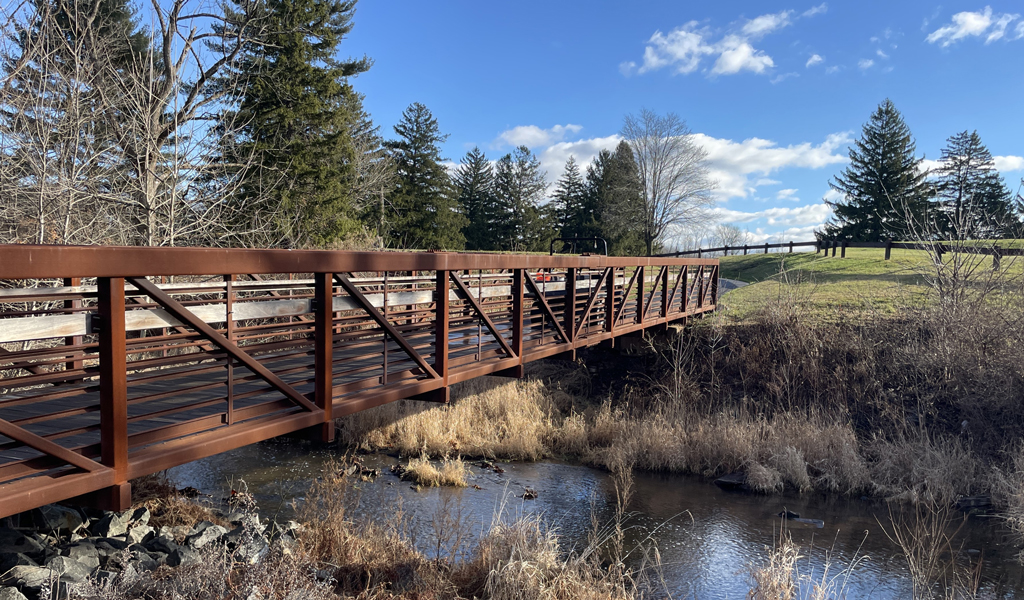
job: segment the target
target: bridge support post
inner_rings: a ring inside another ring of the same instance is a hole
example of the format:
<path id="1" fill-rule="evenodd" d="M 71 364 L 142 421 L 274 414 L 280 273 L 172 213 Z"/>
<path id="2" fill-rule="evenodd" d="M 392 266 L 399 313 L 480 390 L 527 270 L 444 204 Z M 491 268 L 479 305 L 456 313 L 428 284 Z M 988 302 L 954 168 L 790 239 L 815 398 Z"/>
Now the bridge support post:
<path id="1" fill-rule="evenodd" d="M 511 294 L 512 298 L 512 337 L 511 346 L 519 360 L 519 364 L 514 367 L 495 372 L 494 376 L 515 378 L 520 379 L 524 377 L 523 349 L 524 305 L 524 269 L 513 269 Z"/>
<path id="2" fill-rule="evenodd" d="M 103 278 L 97 280 L 98 296 L 100 388 L 100 427 L 101 463 L 114 471 L 115 477 L 114 485 L 89 495 L 90 504 L 109 510 L 124 511 L 131 506 L 131 487 L 128 481 L 127 390 L 127 369 L 124 278 Z"/>
<path id="3" fill-rule="evenodd" d="M 448 270 L 437 270 L 435 280 L 435 345 L 434 370 L 442 379 L 445 389 L 447 389 L 449 382 L 448 360 L 449 356 L 449 339 L 450 301 L 449 291 L 450 287 Z M 447 402 L 447 395 L 443 401 Z"/>
<path id="4" fill-rule="evenodd" d="M 333 415 L 333 273 L 316 273 L 314 294 L 315 302 L 314 327 L 314 354 L 315 378 L 314 387 L 315 403 L 324 413 L 319 437 L 321 442 L 333 442 L 335 437 L 335 426 Z"/>

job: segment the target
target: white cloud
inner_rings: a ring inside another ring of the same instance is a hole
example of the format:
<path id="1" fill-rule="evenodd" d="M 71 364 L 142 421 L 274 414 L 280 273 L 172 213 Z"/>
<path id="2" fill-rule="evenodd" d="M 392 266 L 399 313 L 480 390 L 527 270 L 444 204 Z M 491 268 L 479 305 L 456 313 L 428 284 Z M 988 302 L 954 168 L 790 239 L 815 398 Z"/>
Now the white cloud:
<path id="1" fill-rule="evenodd" d="M 862 70 L 866 70 L 871 68 L 875 64 L 873 59 L 861 59 L 858 63 L 858 68 Z"/>
<path id="2" fill-rule="evenodd" d="M 718 181 L 716 196 L 723 200 L 736 197 L 744 198 L 753 194 L 758 186 L 776 184 L 780 182 L 765 179 L 774 172 L 786 168 L 802 168 L 817 169 L 847 161 L 847 156 L 836 152 L 852 140 L 850 132 L 829 135 L 821 144 L 815 145 L 808 142 L 782 147 L 769 140 L 752 138 L 738 142 L 726 139 L 716 138 L 700 133 L 695 134 L 695 139 L 708 153 L 707 157 L 712 177 Z M 758 178 L 752 182 L 752 177 Z"/>
<path id="3" fill-rule="evenodd" d="M 551 145 L 545 149 L 538 152 L 538 156 L 542 169 L 546 171 L 548 182 L 553 183 L 562 175 L 566 161 L 573 155 L 585 174 L 586 166 L 590 164 L 601 150 L 613 151 L 622 139 L 617 135 L 610 136 L 588 139 L 570 142 L 562 142 Z"/>
<path id="4" fill-rule="evenodd" d="M 800 199 L 795 196 L 799 189 L 790 188 L 779 190 L 776 194 L 776 199 L 781 200 L 797 201 Z"/>
<path id="5" fill-rule="evenodd" d="M 805 65 L 808 68 L 824 62 L 824 58 L 817 54 L 813 54 L 807 61 Z"/>
<path id="6" fill-rule="evenodd" d="M 823 3 L 807 10 L 802 13 L 802 17 L 812 17 L 819 14 L 823 14 L 827 12 L 828 8 L 827 3 Z"/>
<path id="7" fill-rule="evenodd" d="M 777 13 L 762 15 L 747 21 L 744 25 L 741 30 L 743 34 L 752 38 L 758 38 L 783 28 L 791 24 L 790 17 L 794 11 L 788 10 Z"/>
<path id="8" fill-rule="evenodd" d="M 675 65 L 675 72 L 681 74 L 687 74 L 697 69 L 703 57 L 714 52 L 713 48 L 704 40 L 705 30 L 697 30 L 697 24 L 694 20 L 666 35 L 660 31 L 656 31 L 649 40 L 645 49 L 643 65 L 639 69 L 639 74 L 659 69 L 671 65 Z"/>
<path id="9" fill-rule="evenodd" d="M 777 84 L 787 79 L 795 77 L 799 77 L 799 74 L 794 72 L 790 72 L 788 73 L 780 74 L 769 81 L 773 84 Z"/>
<path id="10" fill-rule="evenodd" d="M 1024 38 L 1024 21 L 1020 21 L 1017 25 L 1015 29 L 1015 35 L 1014 40 Z"/>
<path id="11" fill-rule="evenodd" d="M 1018 19 L 1021 15 L 1005 13 L 995 15 L 990 6 L 986 6 L 981 12 L 964 11 L 953 15 L 951 23 L 934 31 L 925 38 L 928 43 L 939 43 L 941 47 L 947 47 L 965 38 L 986 35 L 986 44 L 1001 39 L 1010 23 Z"/>
<path id="12" fill-rule="evenodd" d="M 834 74 L 839 72 L 842 68 L 842 67 L 837 65 L 833 65 L 826 68 L 825 73 L 828 75 Z"/>
<path id="13" fill-rule="evenodd" d="M 726 223 L 750 223 L 756 221 L 764 221 L 767 225 L 789 227 L 796 226 L 817 225 L 823 223 L 831 213 L 831 209 L 825 204 L 821 202 L 798 207 L 773 207 L 761 211 L 751 212 L 738 211 L 719 207 L 713 210 L 719 220 Z"/>
<path id="14" fill-rule="evenodd" d="M 506 145 L 517 146 L 524 145 L 529 147 L 544 146 L 560 141 L 568 134 L 578 133 L 583 127 L 579 125 L 569 124 L 565 125 L 556 125 L 547 130 L 533 125 L 518 126 L 500 133 L 496 141 L 496 145 Z"/>
<path id="15" fill-rule="evenodd" d="M 889 55 L 884 52 L 883 50 L 879 49 L 876 50 L 876 55 L 882 59 L 888 59 Z"/>
<path id="16" fill-rule="evenodd" d="M 1009 156 L 994 156 L 993 158 L 996 169 L 1002 172 L 1024 171 L 1024 157 L 1008 155 Z"/>
<path id="17" fill-rule="evenodd" d="M 755 49 L 744 39 L 738 36 L 727 36 L 719 46 L 723 49 L 712 70 L 712 74 L 734 74 L 746 69 L 759 74 L 770 68 L 775 67 L 772 59 L 761 51 Z"/>
<path id="18" fill-rule="evenodd" d="M 650 37 L 645 46 L 642 64 L 638 65 L 633 61 L 625 61 L 619 65 L 620 72 L 626 77 L 635 72 L 641 74 L 670 67 L 674 74 L 688 74 L 698 70 L 706 57 L 716 57 L 709 75 L 730 75 L 745 71 L 762 74 L 775 66 L 774 60 L 764 52 L 754 47 L 751 42 L 791 25 L 793 11 L 783 11 L 778 13 L 766 14 L 745 21 L 738 29 L 734 28 L 716 41 L 713 37 L 711 30 L 695 21 L 690 21 L 666 34 L 659 30 Z"/>

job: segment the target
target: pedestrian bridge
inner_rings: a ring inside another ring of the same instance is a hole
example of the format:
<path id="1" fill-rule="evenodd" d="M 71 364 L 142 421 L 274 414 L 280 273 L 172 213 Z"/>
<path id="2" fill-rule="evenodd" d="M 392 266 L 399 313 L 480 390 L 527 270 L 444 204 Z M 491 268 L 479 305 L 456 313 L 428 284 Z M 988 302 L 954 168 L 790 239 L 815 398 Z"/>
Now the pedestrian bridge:
<path id="1" fill-rule="evenodd" d="M 718 293 L 718 260 L 699 259 L 421 252 L 356 252 L 172 248 L 0 245 L 0 518 L 68 498 L 117 510 L 130 505 L 130 479 L 277 436 L 299 432 L 327 440 L 334 438 L 334 419 L 402 398 L 447 402 L 451 384 L 486 375 L 522 377 L 524 363 L 557 355 L 573 357 L 575 350 L 715 310 Z"/>

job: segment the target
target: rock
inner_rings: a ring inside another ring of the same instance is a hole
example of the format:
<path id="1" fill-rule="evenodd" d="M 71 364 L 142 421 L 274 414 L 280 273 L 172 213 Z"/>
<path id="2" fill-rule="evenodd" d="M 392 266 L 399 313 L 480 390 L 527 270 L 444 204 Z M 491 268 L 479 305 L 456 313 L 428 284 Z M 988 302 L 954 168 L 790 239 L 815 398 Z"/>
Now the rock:
<path id="1" fill-rule="evenodd" d="M 65 556 L 58 556 L 47 562 L 46 567 L 55 573 L 55 576 L 66 582 L 73 583 L 79 583 L 86 580 L 94 569 L 92 569 L 73 559 Z"/>
<path id="2" fill-rule="evenodd" d="M 744 489 L 746 486 L 746 476 L 741 473 L 732 473 L 721 477 L 715 480 L 714 483 L 721 488 L 729 490 Z"/>
<path id="3" fill-rule="evenodd" d="M 176 541 L 182 540 L 192 533 L 192 529 L 185 526 L 175 526 L 171 527 L 167 526 L 162 526 L 158 531 L 158 535 L 167 536 Z"/>
<path id="4" fill-rule="evenodd" d="M 3 573 L 16 566 L 39 566 L 36 562 L 26 555 L 22 553 L 11 553 L 0 555 L 0 573 Z"/>
<path id="5" fill-rule="evenodd" d="M 98 537 L 109 538 L 124 535 L 128 530 L 132 515 L 132 511 L 126 511 L 123 513 L 109 513 L 92 528 L 92 532 Z"/>
<path id="6" fill-rule="evenodd" d="M 154 536 L 154 528 L 147 525 L 138 525 L 131 528 L 128 532 L 128 541 L 140 544 Z"/>
<path id="7" fill-rule="evenodd" d="M 133 511 L 130 519 L 131 527 L 143 527 L 147 526 L 151 516 L 149 509 L 144 507 L 142 507 Z"/>
<path id="8" fill-rule="evenodd" d="M 143 544 L 150 552 L 159 552 L 169 555 L 179 548 L 179 546 L 170 535 L 161 533 L 154 536 Z"/>
<path id="9" fill-rule="evenodd" d="M 776 516 L 780 517 L 784 519 L 796 519 L 800 518 L 800 515 L 791 511 L 785 509 L 776 515 Z"/>
<path id="10" fill-rule="evenodd" d="M 36 594 L 46 582 L 55 581 L 56 578 L 48 567 L 16 566 L 6 573 L 0 579 L 0 583 L 8 585 L 12 585 L 22 590 L 31 594 Z"/>
<path id="11" fill-rule="evenodd" d="M 90 542 L 79 542 L 66 548 L 62 552 L 63 555 L 93 570 L 99 568 L 100 564 L 100 553 L 96 546 Z"/>
<path id="12" fill-rule="evenodd" d="M 105 552 L 109 553 L 113 551 L 120 551 L 129 547 L 130 543 L 122 538 L 114 537 L 108 538 L 93 538 L 93 542 L 98 551 L 102 554 Z"/>
<path id="13" fill-rule="evenodd" d="M 538 493 L 534 490 L 530 488 L 525 488 L 524 493 L 522 497 L 525 500 L 530 500 L 538 498 Z"/>
<path id="14" fill-rule="evenodd" d="M 11 587 L 0 587 L 0 600 L 27 600 L 26 596 L 25 596 L 15 588 Z"/>
<path id="15" fill-rule="evenodd" d="M 22 553 L 34 559 L 40 557 L 45 553 L 45 546 L 32 538 L 26 536 L 17 530 L 6 528 L 0 528 L 0 554 L 17 553 Z"/>
<path id="16" fill-rule="evenodd" d="M 189 566 L 201 562 L 202 558 L 197 551 L 187 546 L 180 547 L 168 556 L 166 562 L 167 565 L 173 567 Z"/>
<path id="17" fill-rule="evenodd" d="M 41 519 L 40 525 L 45 531 L 59 533 L 71 533 L 75 532 L 85 524 L 83 517 L 77 510 L 59 505 L 51 504 L 42 507 L 38 509 Z"/>
<path id="18" fill-rule="evenodd" d="M 236 560 L 249 564 L 255 564 L 270 552 L 270 547 L 266 540 L 260 535 L 249 535 L 244 536 L 237 544 L 234 554 Z"/>
<path id="19" fill-rule="evenodd" d="M 185 539 L 185 544 L 194 549 L 199 549 L 221 538 L 227 531 L 225 528 L 206 521 L 196 526 L 194 533 Z"/>

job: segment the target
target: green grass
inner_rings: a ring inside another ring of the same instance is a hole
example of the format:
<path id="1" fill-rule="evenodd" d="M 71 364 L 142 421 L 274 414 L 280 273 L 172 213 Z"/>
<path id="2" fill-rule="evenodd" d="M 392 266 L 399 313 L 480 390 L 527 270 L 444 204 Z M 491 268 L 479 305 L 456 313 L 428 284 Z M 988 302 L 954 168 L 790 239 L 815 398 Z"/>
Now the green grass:
<path id="1" fill-rule="evenodd" d="M 847 249 L 846 258 L 809 252 L 801 253 L 777 253 L 724 257 L 720 259 L 722 277 L 744 281 L 752 284 L 722 296 L 720 303 L 730 318 L 744 319 L 771 299 L 782 297 L 799 304 L 810 312 L 824 318 L 836 318 L 849 313 L 875 312 L 890 315 L 906 304 L 922 301 L 928 290 L 925 278 L 930 262 L 926 252 L 913 250 L 893 250 L 890 261 L 884 261 L 884 249 Z"/>

